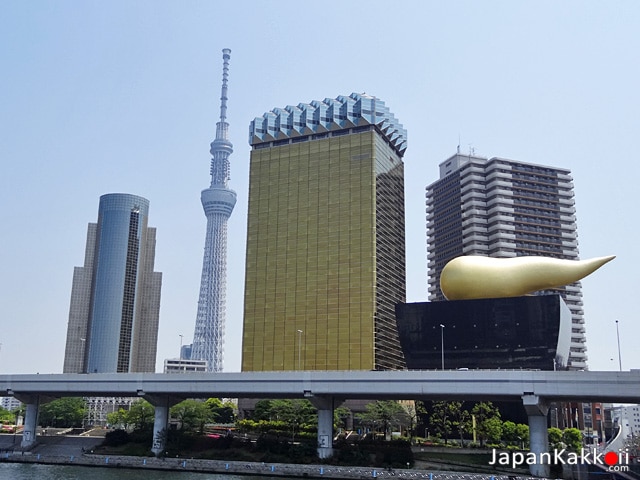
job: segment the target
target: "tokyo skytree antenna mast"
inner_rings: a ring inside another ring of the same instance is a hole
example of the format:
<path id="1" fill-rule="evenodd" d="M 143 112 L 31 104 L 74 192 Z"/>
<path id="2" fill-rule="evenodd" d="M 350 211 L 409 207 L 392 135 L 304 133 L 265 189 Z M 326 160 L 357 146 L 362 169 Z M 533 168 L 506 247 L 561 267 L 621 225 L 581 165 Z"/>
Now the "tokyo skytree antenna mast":
<path id="1" fill-rule="evenodd" d="M 216 135 L 210 150 L 212 156 L 210 169 L 211 179 L 210 187 L 202 191 L 201 200 L 207 220 L 207 225 L 201 282 L 196 322 L 191 355 L 191 359 L 207 360 L 207 372 L 222 372 L 224 349 L 224 339 L 226 308 L 227 242 L 227 222 L 236 203 L 236 192 L 228 188 L 230 173 L 229 157 L 233 151 L 233 146 L 228 137 L 228 124 L 226 120 L 228 71 L 231 50 L 224 48 L 223 53 L 223 71 L 221 95 L 220 120 L 216 125 Z"/>

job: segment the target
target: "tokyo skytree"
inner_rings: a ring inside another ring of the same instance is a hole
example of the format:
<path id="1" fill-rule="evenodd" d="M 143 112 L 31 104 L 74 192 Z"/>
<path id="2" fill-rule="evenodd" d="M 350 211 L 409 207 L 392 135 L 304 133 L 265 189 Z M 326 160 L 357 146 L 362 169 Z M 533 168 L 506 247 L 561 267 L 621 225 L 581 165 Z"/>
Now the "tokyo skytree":
<path id="1" fill-rule="evenodd" d="M 201 200 L 207 220 L 207 226 L 200 291 L 195 329 L 191 354 L 191 359 L 207 360 L 207 372 L 218 372 L 222 370 L 223 363 L 226 308 L 227 242 L 227 221 L 231 214 L 236 202 L 236 192 L 228 188 L 230 173 L 229 157 L 233 151 L 233 146 L 228 137 L 228 124 L 226 120 L 228 71 L 231 49 L 223 49 L 223 74 L 221 95 L 220 120 L 216 125 L 216 138 L 211 144 L 211 186 L 201 192 Z"/>

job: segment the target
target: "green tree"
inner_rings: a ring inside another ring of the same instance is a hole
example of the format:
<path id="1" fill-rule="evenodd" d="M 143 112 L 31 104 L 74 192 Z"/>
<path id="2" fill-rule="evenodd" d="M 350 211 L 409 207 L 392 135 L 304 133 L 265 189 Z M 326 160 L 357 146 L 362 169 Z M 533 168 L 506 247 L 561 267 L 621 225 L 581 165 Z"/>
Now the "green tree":
<path id="1" fill-rule="evenodd" d="M 76 427 L 81 427 L 84 419 L 86 408 L 84 400 L 78 397 L 65 397 L 44 404 L 40 407 L 39 416 L 40 425 L 57 428 Z"/>
<path id="2" fill-rule="evenodd" d="M 457 401 L 447 403 L 448 416 L 450 420 L 452 429 L 458 432 L 461 444 L 464 448 L 464 436 L 471 432 L 471 415 L 468 410 L 463 408 L 463 402 Z"/>
<path id="3" fill-rule="evenodd" d="M 529 447 L 529 426 L 525 424 L 516 424 L 516 433 L 517 437 L 521 443 L 517 446 L 524 449 Z"/>
<path id="4" fill-rule="evenodd" d="M 502 425 L 502 439 L 505 444 L 510 445 L 518 445 L 518 440 L 516 430 L 516 424 L 511 421 L 505 421 Z"/>
<path id="5" fill-rule="evenodd" d="M 217 398 L 210 398 L 205 401 L 205 403 L 212 413 L 211 421 L 218 423 L 227 424 L 234 423 L 237 417 L 235 405 L 231 402 L 223 402 Z"/>
<path id="6" fill-rule="evenodd" d="M 401 427 L 410 425 L 410 419 L 408 414 L 401 404 L 392 400 L 387 401 L 378 401 L 367 404 L 363 413 L 356 414 L 356 416 L 362 423 L 371 427 L 375 431 L 380 430 L 388 441 L 390 439 L 391 425 L 397 425 Z"/>
<path id="7" fill-rule="evenodd" d="M 135 429 L 140 430 L 146 430 L 152 427 L 154 420 L 154 408 L 150 403 L 145 400 L 138 400 L 130 405 L 126 418 L 126 423 L 129 425 L 134 425 Z"/>
<path id="8" fill-rule="evenodd" d="M 519 448 L 523 448 L 527 446 L 529 437 L 529 427 L 525 424 L 516 424 L 511 421 L 505 421 L 502 425 L 502 440 L 508 445 L 516 446 Z M 560 437 L 561 439 L 561 432 Z"/>
<path id="9" fill-rule="evenodd" d="M 495 444 L 499 443 L 502 437 L 502 420 L 498 417 L 492 417 L 485 420 L 484 425 L 484 433 L 487 440 L 491 443 Z"/>
<path id="10" fill-rule="evenodd" d="M 276 413 L 276 419 L 285 423 L 291 434 L 292 441 L 295 441 L 295 435 L 299 432 L 302 427 L 307 427 L 313 424 L 317 426 L 317 411 L 308 400 L 302 400 L 296 399 L 294 400 L 272 400 L 271 405 L 272 410 Z"/>
<path id="11" fill-rule="evenodd" d="M 348 407 L 341 406 L 334 409 L 334 424 L 335 428 L 340 429 L 346 429 L 348 421 L 352 414 L 351 410 Z"/>
<path id="12" fill-rule="evenodd" d="M 432 412 L 430 418 L 430 427 L 434 430 L 435 434 L 444 440 L 445 444 L 447 444 L 453 428 L 448 405 L 448 402 L 442 401 L 437 401 L 432 403 Z"/>
<path id="13" fill-rule="evenodd" d="M 563 442 L 568 446 L 566 447 L 571 451 L 579 452 L 583 445 L 582 434 L 580 430 L 576 428 L 568 428 L 563 431 Z"/>
<path id="14" fill-rule="evenodd" d="M 117 411 L 106 414 L 107 423 L 112 426 L 116 427 L 120 429 L 127 430 L 129 425 L 128 416 L 128 411 L 120 407 Z"/>
<path id="15" fill-rule="evenodd" d="M 2 407 L 0 407 L 0 423 L 13 424 L 15 423 L 15 414 L 12 412 Z"/>
<path id="16" fill-rule="evenodd" d="M 429 419 L 429 413 L 426 407 L 425 402 L 421 401 L 415 401 L 416 419 L 416 428 L 417 436 L 421 436 L 424 435 L 425 439 L 428 437 Z"/>
<path id="17" fill-rule="evenodd" d="M 263 399 L 256 402 L 253 412 L 251 416 L 252 420 L 258 421 L 263 420 L 267 421 L 271 420 L 275 420 L 277 418 L 271 418 L 272 412 L 271 400 Z"/>
<path id="18" fill-rule="evenodd" d="M 417 402 L 413 401 L 399 403 L 405 412 L 408 425 L 406 425 L 407 429 L 407 433 L 410 440 L 414 436 L 416 427 L 418 422 L 418 409 Z"/>
<path id="19" fill-rule="evenodd" d="M 553 449 L 560 448 L 560 443 L 562 442 L 563 436 L 562 430 L 556 427 L 548 428 L 548 438 L 549 446 Z"/>
<path id="20" fill-rule="evenodd" d="M 292 441 L 294 440 L 297 433 L 302 429 L 311 427 L 317 425 L 317 414 L 316 410 L 308 400 L 297 400 L 280 399 L 276 400 L 262 400 L 256 403 L 252 416 L 252 420 L 256 422 L 254 428 L 263 431 L 271 429 L 279 429 L 283 428 L 291 434 Z M 248 423 L 244 425 L 248 427 Z"/>
<path id="21" fill-rule="evenodd" d="M 180 421 L 180 429 L 189 432 L 196 431 L 201 434 L 203 433 L 205 424 L 211 422 L 213 419 L 213 413 L 206 403 L 198 400 L 188 399 L 177 404 L 170 409 L 170 415 Z"/>
<path id="22" fill-rule="evenodd" d="M 496 407 L 490 402 L 481 402 L 476 404 L 475 404 L 470 414 L 475 418 L 476 432 L 480 440 L 481 447 L 483 446 L 488 439 L 494 440 L 499 424 L 492 419 L 496 418 L 500 421 L 500 413 Z M 501 427 L 498 437 L 499 441 L 502 431 L 501 433 Z"/>

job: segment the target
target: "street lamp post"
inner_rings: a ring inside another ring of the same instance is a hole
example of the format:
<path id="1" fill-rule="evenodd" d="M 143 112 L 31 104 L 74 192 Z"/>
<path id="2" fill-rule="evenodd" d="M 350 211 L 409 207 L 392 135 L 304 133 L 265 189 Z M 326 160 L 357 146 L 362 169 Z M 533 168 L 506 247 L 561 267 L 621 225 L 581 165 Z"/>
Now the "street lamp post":
<path id="1" fill-rule="evenodd" d="M 179 334 L 180 340 L 179 361 L 180 360 L 182 360 L 182 351 L 183 339 L 183 335 L 181 334 Z"/>
<path id="2" fill-rule="evenodd" d="M 303 330 L 298 329 L 297 331 L 298 337 L 298 370 L 302 369 L 301 368 L 301 354 L 302 336 Z"/>
<path id="3" fill-rule="evenodd" d="M 441 369 L 444 370 L 444 327 L 446 327 L 442 324 L 440 324 L 441 330 Z"/>
<path id="4" fill-rule="evenodd" d="M 86 338 L 80 338 L 81 344 L 81 355 L 82 353 L 81 370 L 84 372 L 86 369 L 86 361 L 87 357 L 86 344 Z"/>
<path id="5" fill-rule="evenodd" d="M 616 323 L 617 341 L 618 352 L 619 362 L 619 371 L 623 371 L 622 370 L 621 356 L 620 345 L 619 326 L 618 325 L 619 323 L 617 319 L 615 322 Z"/>

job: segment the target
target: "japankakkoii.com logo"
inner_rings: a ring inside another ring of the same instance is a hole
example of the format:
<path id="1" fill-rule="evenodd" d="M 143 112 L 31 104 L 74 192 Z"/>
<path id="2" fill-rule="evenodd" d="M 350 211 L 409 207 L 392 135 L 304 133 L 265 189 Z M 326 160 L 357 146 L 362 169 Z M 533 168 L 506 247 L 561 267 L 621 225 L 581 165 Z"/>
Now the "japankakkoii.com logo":
<path id="1" fill-rule="evenodd" d="M 600 465 L 606 468 L 610 471 L 629 471 L 629 454 L 628 449 L 618 451 L 598 452 L 595 448 L 590 450 L 582 448 L 580 452 L 567 452 L 566 449 L 556 450 L 537 454 L 533 452 L 502 452 L 492 449 L 492 458 L 488 465 L 508 466 L 515 468 L 533 465 L 577 465 L 581 464 L 594 465 Z"/>

